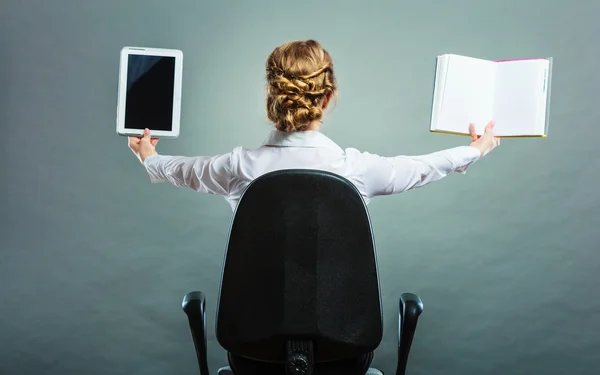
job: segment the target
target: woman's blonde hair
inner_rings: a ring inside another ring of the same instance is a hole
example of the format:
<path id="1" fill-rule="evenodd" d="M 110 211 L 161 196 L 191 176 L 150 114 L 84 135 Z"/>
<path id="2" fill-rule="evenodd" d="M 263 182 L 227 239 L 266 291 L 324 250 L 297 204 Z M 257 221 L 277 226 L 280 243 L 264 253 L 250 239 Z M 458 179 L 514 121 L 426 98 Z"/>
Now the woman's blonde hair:
<path id="1" fill-rule="evenodd" d="M 266 62 L 266 73 L 268 86 L 266 104 L 268 117 L 275 125 L 277 129 L 288 132 L 307 130 L 311 122 L 322 119 L 324 100 L 337 93 L 337 87 L 333 69 L 333 62 L 328 52 L 315 39 L 305 41 L 294 41 L 286 43 L 274 49 Z"/>

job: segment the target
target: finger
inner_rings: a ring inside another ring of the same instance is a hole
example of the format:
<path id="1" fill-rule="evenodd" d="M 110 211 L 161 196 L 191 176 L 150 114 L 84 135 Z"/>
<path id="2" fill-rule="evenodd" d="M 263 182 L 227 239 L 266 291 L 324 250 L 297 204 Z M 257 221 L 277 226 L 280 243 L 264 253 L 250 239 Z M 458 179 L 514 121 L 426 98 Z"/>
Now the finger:
<path id="1" fill-rule="evenodd" d="M 486 126 L 485 130 L 486 132 L 490 132 L 490 134 L 493 130 L 495 124 L 495 120 L 494 122 L 493 120 L 489 122 Z"/>
<path id="2" fill-rule="evenodd" d="M 144 132 L 143 139 L 144 139 L 149 141 L 151 138 L 150 131 L 147 127 L 145 130 L 144 128 Z"/>
<path id="3" fill-rule="evenodd" d="M 155 147 L 159 141 L 159 138 L 151 138 L 151 140 L 150 141 L 152 146 Z"/>
<path id="4" fill-rule="evenodd" d="M 475 130 L 475 125 L 471 123 L 469 127 L 469 131 L 471 138 L 473 142 L 477 141 L 478 137 L 478 136 Z"/>

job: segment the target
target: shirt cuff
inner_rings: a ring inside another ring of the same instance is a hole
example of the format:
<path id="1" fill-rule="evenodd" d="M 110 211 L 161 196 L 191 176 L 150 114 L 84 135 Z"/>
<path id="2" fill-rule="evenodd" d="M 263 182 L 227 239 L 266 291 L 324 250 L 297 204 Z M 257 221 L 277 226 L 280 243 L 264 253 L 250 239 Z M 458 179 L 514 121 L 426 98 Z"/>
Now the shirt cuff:
<path id="1" fill-rule="evenodd" d="M 466 174 L 467 168 L 481 158 L 481 152 L 476 148 L 472 146 L 462 146 L 458 148 L 463 154 L 462 165 L 458 167 L 455 171 L 461 174 Z"/>
<path id="2" fill-rule="evenodd" d="M 159 167 L 160 155 L 150 155 L 144 160 L 143 164 L 149 176 L 151 183 L 156 183 L 163 182 L 167 181 L 165 177 L 164 179 L 159 172 Z"/>

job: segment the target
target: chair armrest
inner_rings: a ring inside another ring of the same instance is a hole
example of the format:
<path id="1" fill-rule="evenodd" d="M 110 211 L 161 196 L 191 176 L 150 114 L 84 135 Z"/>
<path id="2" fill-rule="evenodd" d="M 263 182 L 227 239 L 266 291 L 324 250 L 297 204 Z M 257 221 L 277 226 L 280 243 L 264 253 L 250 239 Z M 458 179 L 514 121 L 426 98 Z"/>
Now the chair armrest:
<path id="1" fill-rule="evenodd" d="M 188 293 L 183 297 L 182 308 L 187 315 L 199 365 L 200 375 L 209 375 L 209 372 L 207 360 L 207 350 L 206 321 L 205 298 L 203 293 L 198 291 Z"/>
<path id="2" fill-rule="evenodd" d="M 423 311 L 424 307 L 420 298 L 416 295 L 412 293 L 405 293 L 401 295 L 399 302 L 399 321 L 398 344 L 398 361 L 396 375 L 404 375 L 406 370 L 408 358 L 417 324 L 419 317 Z"/>

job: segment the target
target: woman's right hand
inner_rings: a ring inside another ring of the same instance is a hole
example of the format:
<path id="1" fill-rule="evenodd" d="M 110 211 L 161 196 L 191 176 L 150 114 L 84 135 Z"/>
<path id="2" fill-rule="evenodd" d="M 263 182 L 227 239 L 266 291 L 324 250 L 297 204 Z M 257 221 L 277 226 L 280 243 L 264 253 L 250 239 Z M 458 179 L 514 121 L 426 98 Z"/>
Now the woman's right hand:
<path id="1" fill-rule="evenodd" d="M 149 129 L 145 129 L 143 137 L 132 136 L 128 137 L 128 145 L 130 149 L 142 164 L 143 164 L 146 157 L 150 155 L 156 155 L 155 147 L 160 139 L 158 138 L 151 138 Z"/>
<path id="2" fill-rule="evenodd" d="M 482 136 L 478 136 L 475 130 L 475 125 L 470 123 L 469 130 L 471 136 L 472 142 L 469 146 L 477 148 L 480 152 L 482 157 L 484 156 L 495 148 L 500 144 L 500 138 L 493 136 L 493 128 L 495 124 L 495 121 L 491 121 L 486 125 L 484 133 Z"/>

